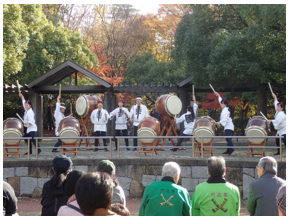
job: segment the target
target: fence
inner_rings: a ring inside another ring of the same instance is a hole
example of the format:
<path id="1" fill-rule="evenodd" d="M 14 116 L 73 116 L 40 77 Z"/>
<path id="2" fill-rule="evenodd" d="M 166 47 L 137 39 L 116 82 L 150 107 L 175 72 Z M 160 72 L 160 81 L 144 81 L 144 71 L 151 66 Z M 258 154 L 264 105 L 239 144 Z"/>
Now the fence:
<path id="1" fill-rule="evenodd" d="M 119 146 L 120 140 L 125 138 L 132 139 L 148 138 L 152 139 L 152 136 L 140 136 L 142 137 L 134 136 L 95 136 L 85 137 L 81 137 L 61 137 L 61 139 L 97 139 L 95 138 L 102 139 L 109 139 L 109 150 L 110 158 L 112 158 L 112 139 L 116 138 L 118 143 L 117 154 L 117 158 L 121 157 L 120 156 L 120 148 L 138 148 L 136 149 L 143 148 L 150 148 L 154 147 L 138 146 Z M 206 138 L 218 139 L 233 138 L 242 139 L 257 138 L 261 138 L 261 136 L 198 136 L 201 140 L 201 157 L 203 160 L 203 154 L 204 148 L 226 148 L 229 146 L 203 146 L 204 140 Z M 189 146 L 183 146 L 183 148 L 192 148 L 192 158 L 196 157 L 195 152 L 195 136 L 155 136 L 155 138 L 160 139 L 180 138 L 187 139 L 191 139 L 193 145 Z M 29 144 L 32 138 L 30 137 L 21 137 L 17 138 L 3 138 L 3 140 L 27 140 L 27 146 L 28 153 L 27 155 L 29 161 L 30 159 Z M 272 139 L 279 138 L 280 155 L 280 161 L 282 161 L 282 136 L 263 136 L 263 138 Z M 36 159 L 38 159 L 38 143 L 40 139 L 59 139 L 59 137 L 33 137 L 36 141 Z M 254 146 L 255 149 L 261 148 L 270 149 L 277 149 L 277 146 Z M 13 146 L 5 147 L 4 145 L 4 149 L 24 149 L 27 147 L 22 146 Z M 234 146 L 230 148 L 238 149 L 239 148 L 243 149 L 254 148 L 249 146 Z M 167 149 L 173 148 L 173 146 L 163 146 L 161 147 Z M 41 149 L 53 149 L 53 147 L 41 147 Z M 64 147 L 67 148 L 76 148 L 80 150 L 81 146 L 74 147 Z M 94 148 L 96 147 L 87 147 L 87 149 Z"/>

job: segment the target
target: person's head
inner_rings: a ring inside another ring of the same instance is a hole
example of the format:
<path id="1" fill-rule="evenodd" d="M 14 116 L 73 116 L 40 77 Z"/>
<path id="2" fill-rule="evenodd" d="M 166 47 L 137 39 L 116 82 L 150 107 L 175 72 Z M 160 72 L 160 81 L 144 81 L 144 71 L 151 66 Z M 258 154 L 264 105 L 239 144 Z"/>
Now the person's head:
<path id="1" fill-rule="evenodd" d="M 283 111 L 284 107 L 284 103 L 281 101 L 282 102 L 278 102 L 277 106 L 277 110 L 278 112 Z"/>
<path id="2" fill-rule="evenodd" d="M 124 103 L 124 101 L 123 100 L 119 100 L 118 103 L 118 105 L 121 109 L 123 107 Z"/>
<path id="3" fill-rule="evenodd" d="M 115 203 L 111 205 L 111 211 L 112 211 L 121 216 L 130 216 L 130 212 L 127 208 L 127 207 L 120 203 Z"/>
<path id="4" fill-rule="evenodd" d="M 226 171 L 226 166 L 224 158 L 220 156 L 216 157 L 217 156 L 213 156 L 207 159 L 208 175 L 211 177 L 216 177 L 221 178 L 225 175 Z"/>
<path id="5" fill-rule="evenodd" d="M 101 172 L 105 172 L 109 174 L 110 175 L 115 175 L 116 168 L 115 167 L 114 163 L 112 161 L 108 160 L 101 160 L 97 165 L 97 171 Z"/>
<path id="6" fill-rule="evenodd" d="M 268 156 L 261 158 L 257 166 L 257 171 L 258 177 L 260 177 L 264 174 L 266 173 L 270 173 L 276 175 L 277 175 L 277 163 L 275 159 L 275 158 Z"/>
<path id="7" fill-rule="evenodd" d="M 30 100 L 26 100 L 25 103 L 25 109 L 28 110 L 31 108 L 32 108 L 32 104 Z"/>
<path id="8" fill-rule="evenodd" d="M 100 101 L 98 101 L 97 106 L 98 104 L 98 109 L 102 109 L 103 107 L 103 103 L 100 99 Z"/>
<path id="9" fill-rule="evenodd" d="M 111 208 L 111 205 L 113 193 L 113 183 L 111 177 L 107 173 L 103 172 L 95 172 L 91 173 L 88 173 L 82 176 L 78 181 L 76 185 L 75 191 L 75 195 L 81 210 L 85 216 L 92 216 L 95 210 L 100 208 L 109 209 Z"/>
<path id="10" fill-rule="evenodd" d="M 195 114 L 192 106 L 190 105 L 187 106 L 187 111 L 191 112 L 191 115 L 193 119 L 195 118 Z"/>
<path id="11" fill-rule="evenodd" d="M 181 170 L 179 165 L 175 162 L 168 162 L 166 163 L 165 163 L 162 169 L 162 177 L 168 176 L 173 178 L 176 184 L 178 182 L 180 175 Z"/>
<path id="12" fill-rule="evenodd" d="M 52 185 L 56 187 L 62 187 L 63 184 L 68 174 L 71 170 L 73 164 L 70 158 L 64 155 L 58 155 L 53 159 L 51 169 L 54 175 L 51 180 L 52 181 Z"/>
<path id="13" fill-rule="evenodd" d="M 68 196 L 69 197 L 71 197 L 75 192 L 75 187 L 77 182 L 80 178 L 81 176 L 85 174 L 85 172 L 78 170 L 72 170 L 67 176 L 64 187 L 64 194 Z"/>
<path id="14" fill-rule="evenodd" d="M 136 103 L 137 105 L 141 105 L 142 101 L 142 99 L 139 95 L 136 99 Z"/>
<path id="15" fill-rule="evenodd" d="M 61 113 L 65 113 L 66 107 L 62 105 L 60 105 L 60 111 Z"/>
<path id="16" fill-rule="evenodd" d="M 284 185 L 280 187 L 276 196 L 276 202 L 278 209 L 279 216 L 286 216 L 286 185 Z"/>
<path id="17" fill-rule="evenodd" d="M 224 107 L 228 107 L 228 99 L 227 101 L 224 97 L 221 101 L 221 106 L 222 110 Z"/>

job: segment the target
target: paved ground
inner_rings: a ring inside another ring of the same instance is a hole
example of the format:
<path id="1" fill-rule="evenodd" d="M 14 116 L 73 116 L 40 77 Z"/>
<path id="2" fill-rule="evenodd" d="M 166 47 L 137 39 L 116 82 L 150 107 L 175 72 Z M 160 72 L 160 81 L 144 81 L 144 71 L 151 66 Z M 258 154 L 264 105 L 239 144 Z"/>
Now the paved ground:
<path id="1" fill-rule="evenodd" d="M 41 199 L 39 198 L 19 198 L 18 203 L 18 214 L 21 216 L 39 216 L 41 212 L 41 208 L 42 208 L 40 203 Z M 139 209 L 142 199 L 140 198 L 127 198 L 127 207 L 129 210 L 132 216 L 137 216 L 139 211 Z M 240 213 L 241 216 L 249 216 L 249 214 L 246 209 L 246 203 L 243 201 L 242 201 Z"/>

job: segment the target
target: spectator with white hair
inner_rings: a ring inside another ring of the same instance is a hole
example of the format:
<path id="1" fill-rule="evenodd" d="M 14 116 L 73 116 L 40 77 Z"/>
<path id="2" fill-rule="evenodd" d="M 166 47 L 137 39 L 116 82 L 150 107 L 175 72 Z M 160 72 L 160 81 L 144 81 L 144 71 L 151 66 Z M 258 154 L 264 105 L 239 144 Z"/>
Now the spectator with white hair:
<path id="1" fill-rule="evenodd" d="M 190 216 L 190 197 L 187 190 L 184 187 L 177 185 L 180 177 L 180 169 L 179 165 L 175 162 L 168 162 L 163 165 L 162 171 L 162 177 L 161 181 L 157 181 L 150 184 L 146 187 L 143 197 L 141 205 L 139 211 L 139 216 Z"/>
<path id="2" fill-rule="evenodd" d="M 276 197 L 276 204 L 277 202 L 279 216 L 286 216 L 286 185 L 284 185 L 280 187 Z"/>
<path id="3" fill-rule="evenodd" d="M 267 156 L 260 159 L 258 164 L 256 168 L 257 168 L 257 174 L 259 178 L 250 184 L 249 189 L 249 194 L 247 202 L 247 209 L 251 216 L 278 216 L 278 208 L 276 202 L 276 196 L 279 189 L 282 185 L 286 184 L 286 181 L 278 177 L 277 176 L 277 164 L 276 159 L 272 157 Z"/>

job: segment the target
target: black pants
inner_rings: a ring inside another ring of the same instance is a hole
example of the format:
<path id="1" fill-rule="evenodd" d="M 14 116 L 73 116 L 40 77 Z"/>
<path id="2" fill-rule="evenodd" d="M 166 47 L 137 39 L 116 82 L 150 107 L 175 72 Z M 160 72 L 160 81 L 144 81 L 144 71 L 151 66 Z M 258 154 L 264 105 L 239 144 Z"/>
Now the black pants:
<path id="1" fill-rule="evenodd" d="M 57 148 L 62 145 L 62 143 L 60 139 L 58 139 L 58 140 L 54 146 L 53 151 L 55 150 L 56 152 L 56 148 Z"/>
<path id="2" fill-rule="evenodd" d="M 94 134 L 94 136 L 106 136 L 106 132 L 104 131 L 95 131 Z M 97 148 L 99 143 L 98 140 L 99 142 L 98 138 L 96 138 L 94 143 L 95 145 L 96 150 Z M 107 144 L 107 141 L 105 137 L 103 140 L 104 147 L 105 146 L 106 148 Z"/>
<path id="3" fill-rule="evenodd" d="M 177 142 L 176 146 L 181 146 L 181 144 L 184 140 L 184 138 L 179 138 L 178 142 Z M 179 136 L 189 136 L 191 135 L 187 135 L 183 133 Z"/>
<path id="4" fill-rule="evenodd" d="M 133 136 L 137 136 L 137 134 L 138 126 L 134 126 L 134 129 Z M 134 142 L 134 146 L 137 146 L 138 139 L 136 137 L 133 142 Z"/>
<path id="5" fill-rule="evenodd" d="M 121 131 L 123 136 L 127 136 L 128 134 L 128 130 L 126 129 L 122 130 L 115 130 L 116 134 L 115 132 L 115 136 L 121 136 L 120 133 L 121 133 Z M 128 138 L 125 138 L 125 143 L 128 148 L 129 145 Z M 117 150 L 117 138 L 115 138 L 115 147 Z"/>
<path id="6" fill-rule="evenodd" d="M 29 143 L 29 149 L 31 155 L 32 153 L 32 142 L 34 145 L 36 149 L 36 140 L 33 138 L 36 136 L 36 132 L 35 131 L 31 131 L 31 132 L 25 134 L 25 137 L 30 137 L 32 138 Z M 38 143 L 38 150 L 39 148 L 38 152 L 40 149 L 40 147 Z M 25 142 L 27 143 L 27 139 Z"/>
<path id="7" fill-rule="evenodd" d="M 225 132 L 225 136 L 233 136 L 233 131 L 228 129 L 226 129 Z M 232 138 L 226 138 L 227 144 L 227 146 L 234 146 L 232 140 Z M 231 152 L 235 150 L 233 148 L 229 148 L 228 147 L 227 151 Z"/>
<path id="8" fill-rule="evenodd" d="M 282 140 L 286 148 L 286 134 L 281 135 L 283 136 Z M 276 145 L 279 149 L 280 145 L 279 138 L 276 138 Z M 279 136 L 278 134 L 277 136 Z"/>

